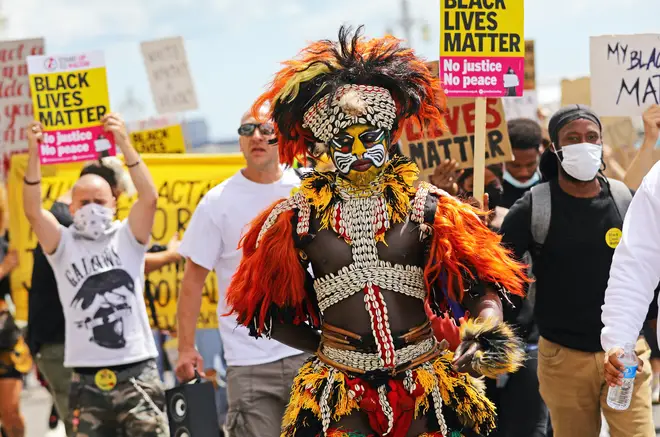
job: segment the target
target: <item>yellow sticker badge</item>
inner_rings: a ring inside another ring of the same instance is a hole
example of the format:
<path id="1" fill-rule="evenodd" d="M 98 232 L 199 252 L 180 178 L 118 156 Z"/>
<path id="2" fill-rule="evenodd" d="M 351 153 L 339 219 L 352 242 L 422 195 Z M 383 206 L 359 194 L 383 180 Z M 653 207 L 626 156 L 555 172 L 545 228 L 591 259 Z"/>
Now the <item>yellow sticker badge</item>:
<path id="1" fill-rule="evenodd" d="M 607 231 L 605 239 L 608 246 L 611 248 L 615 249 L 618 245 L 620 241 L 622 236 L 622 232 L 620 229 L 616 228 L 612 228 Z"/>
<path id="2" fill-rule="evenodd" d="M 98 388 L 105 391 L 110 391 L 115 387 L 117 383 L 117 379 L 116 374 L 112 371 L 108 369 L 102 369 L 97 372 L 95 376 L 95 383 Z"/>

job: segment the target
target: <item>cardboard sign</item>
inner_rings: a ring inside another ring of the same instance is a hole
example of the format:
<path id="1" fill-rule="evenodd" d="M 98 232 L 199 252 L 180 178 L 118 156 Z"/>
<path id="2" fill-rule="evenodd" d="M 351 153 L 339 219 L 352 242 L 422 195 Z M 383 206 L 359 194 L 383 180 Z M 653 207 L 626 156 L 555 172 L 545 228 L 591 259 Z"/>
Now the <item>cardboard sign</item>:
<path id="1" fill-rule="evenodd" d="M 525 51 L 524 30 L 524 0 L 441 0 L 440 17 L 440 75 L 447 97 L 490 97 L 523 96 Z"/>
<path id="2" fill-rule="evenodd" d="M 602 116 L 640 116 L 651 104 L 660 104 L 660 34 L 640 34 L 636 35 L 602 36 L 590 38 L 590 61 L 592 96 L 592 108 Z"/>
<path id="3" fill-rule="evenodd" d="M 473 164 L 474 134 L 475 128 L 475 99 L 461 98 L 448 98 L 448 110 L 446 116 L 447 132 L 443 132 L 436 126 L 430 126 L 424 131 L 414 127 L 412 123 L 407 122 L 399 143 L 402 153 L 407 156 L 419 166 L 421 172 L 420 180 L 428 180 L 434 169 L 438 165 L 445 159 L 453 159 L 459 162 L 461 168 L 471 168 Z M 513 157 L 509 140 L 505 117 L 501 99 L 487 99 L 486 146 L 486 165 L 510 161 Z"/>
<path id="4" fill-rule="evenodd" d="M 538 96 L 536 90 L 525 90 L 523 97 L 515 99 L 502 99 L 502 101 L 507 121 L 519 118 L 527 118 L 539 122 L 538 111 L 539 107 Z"/>
<path id="5" fill-rule="evenodd" d="M 113 135 L 104 131 L 101 120 L 109 112 L 109 99 L 104 56 L 102 52 L 91 52 L 82 54 L 51 56 L 31 56 L 27 58 L 34 111 L 34 118 L 42 123 L 44 130 L 44 139 L 39 151 L 41 164 L 49 164 L 93 160 L 106 156 L 112 156 L 116 154 Z"/>
<path id="6" fill-rule="evenodd" d="M 600 117 L 603 130 L 602 134 L 604 144 L 611 146 L 615 150 L 622 147 L 631 147 L 637 142 L 637 135 L 630 117 Z M 591 106 L 592 99 L 591 94 L 591 80 L 588 76 L 572 80 L 562 80 L 561 85 L 561 102 L 562 106 L 574 104 L 581 104 Z M 623 166 L 624 162 L 619 161 Z"/>
<path id="7" fill-rule="evenodd" d="M 185 142 L 182 128 L 174 116 L 165 116 L 132 123 L 128 125 L 132 143 L 139 153 L 185 153 Z"/>
<path id="8" fill-rule="evenodd" d="M 195 208 L 204 195 L 217 184 L 233 175 L 246 165 L 242 155 L 143 155 L 142 158 L 152 174 L 159 197 L 152 232 L 152 243 L 165 245 L 177 231 L 182 236 L 188 226 Z M 23 212 L 22 206 L 22 190 L 16 189 L 9 192 L 10 210 L 10 231 L 12 243 L 19 253 L 19 264 L 11 275 L 12 298 L 16 306 L 16 319 L 26 322 L 28 311 L 28 293 L 30 289 L 33 260 L 33 251 L 38 243 Z M 177 264 L 170 264 L 146 276 L 154 298 L 159 328 L 172 329 L 176 324 L 176 310 L 184 268 L 184 260 Z M 42 176 L 43 207 L 49 209 L 54 201 L 67 192 L 79 176 L 83 163 L 71 163 L 49 166 Z M 211 272 L 204 284 L 201 310 L 197 325 L 198 329 L 217 328 L 217 305 L 223 290 L 218 291 L 215 273 Z M 18 155 L 13 157 L 9 183 L 20 187 L 27 163 L 27 155 Z M 117 208 L 118 219 L 125 219 L 135 198 L 119 197 Z M 152 313 L 147 309 L 150 319 Z"/>
<path id="9" fill-rule="evenodd" d="M 28 56 L 36 56 L 44 54 L 44 39 L 36 39 L 0 42 L 0 66 L 2 73 L 0 85 L 0 129 L 2 133 L 1 140 L 4 154 L 23 152 L 27 150 L 27 136 L 26 129 L 28 125 L 34 118 L 27 64 L 26 60 Z"/>
<path id="10" fill-rule="evenodd" d="M 525 54 L 524 86 L 524 90 L 532 90 L 536 89 L 535 76 L 535 61 L 534 40 L 525 40 Z"/>
<path id="11" fill-rule="evenodd" d="M 157 112 L 162 114 L 175 113 L 198 109 L 198 104 L 196 95 L 188 65 L 183 39 L 178 37 L 141 43 L 141 48 Z"/>

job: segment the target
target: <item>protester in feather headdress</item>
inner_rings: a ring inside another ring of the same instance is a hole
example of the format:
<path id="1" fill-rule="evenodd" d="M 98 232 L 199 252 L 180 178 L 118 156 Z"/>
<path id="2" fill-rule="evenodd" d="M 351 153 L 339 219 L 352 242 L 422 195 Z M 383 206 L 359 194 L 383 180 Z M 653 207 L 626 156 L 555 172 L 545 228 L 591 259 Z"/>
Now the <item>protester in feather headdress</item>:
<path id="1" fill-rule="evenodd" d="M 469 436 L 485 434 L 494 427 L 494 410 L 474 376 L 493 376 L 515 370 L 521 363 L 522 351 L 516 337 L 502 319 L 501 296 L 523 293 L 524 271 L 499 244 L 499 238 L 481 223 L 480 212 L 422 181 L 415 187 L 419 169 L 399 154 L 390 160 L 388 150 L 397 140 L 405 121 L 441 124 L 446 99 L 438 81 L 411 49 L 401 47 L 399 40 L 390 37 L 368 40 L 342 27 L 338 42 L 322 41 L 309 45 L 297 59 L 286 62 L 267 92 L 255 103 L 254 110 L 269 102 L 282 161 L 290 166 L 297 157 L 329 155 L 337 170 L 305 173 L 300 191 L 260 214 L 242 240 L 243 258 L 226 297 L 240 323 L 249 327 L 254 336 L 264 335 L 316 355 L 300 369 L 283 422 L 282 436 Z M 427 303 L 436 314 L 447 313 L 458 319 L 467 311 L 474 317 L 462 326 L 461 343 L 455 354 L 435 338 L 424 309 Z M 307 272 L 310 262 L 316 280 Z"/>

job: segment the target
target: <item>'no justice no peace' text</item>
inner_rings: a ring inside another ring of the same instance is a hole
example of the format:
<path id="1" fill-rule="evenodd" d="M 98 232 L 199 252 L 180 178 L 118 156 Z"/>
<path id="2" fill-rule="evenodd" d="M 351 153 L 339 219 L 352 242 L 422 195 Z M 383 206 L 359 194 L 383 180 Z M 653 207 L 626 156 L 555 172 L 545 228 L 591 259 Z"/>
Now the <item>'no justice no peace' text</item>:
<path id="1" fill-rule="evenodd" d="M 445 59 L 443 62 L 443 83 L 450 84 L 456 86 L 460 85 L 460 78 L 452 73 L 460 73 L 462 77 L 462 85 L 464 88 L 470 86 L 498 86 L 498 76 L 481 75 L 477 76 L 471 75 L 473 73 L 498 73 L 502 74 L 503 70 L 503 65 L 499 62 L 494 62 L 488 59 L 477 61 L 471 61 L 464 59 L 462 64 L 459 62 L 455 62 L 451 59 Z"/>

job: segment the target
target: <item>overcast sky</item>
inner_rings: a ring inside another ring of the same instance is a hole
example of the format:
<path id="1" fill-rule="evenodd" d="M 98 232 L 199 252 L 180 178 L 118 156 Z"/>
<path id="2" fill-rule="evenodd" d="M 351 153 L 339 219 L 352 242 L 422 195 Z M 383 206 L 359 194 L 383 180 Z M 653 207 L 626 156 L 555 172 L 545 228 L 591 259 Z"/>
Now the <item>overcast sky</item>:
<path id="1" fill-rule="evenodd" d="M 202 115 L 209 122 L 212 138 L 219 139 L 234 137 L 240 117 L 276 71 L 279 62 L 295 55 L 307 41 L 323 38 L 334 38 L 341 23 L 365 24 L 367 36 L 382 36 L 389 27 L 398 36 L 402 36 L 396 22 L 400 18 L 401 0 L 44 0 L 6 0 L 2 3 L 7 22 L 6 36 L 11 39 L 45 36 L 47 53 L 60 54 L 101 49 L 106 53 L 112 107 L 116 110 L 124 100 L 129 87 L 144 106 L 144 117 L 155 114 L 139 46 L 141 41 L 179 35 L 184 37 L 200 106 L 199 112 L 187 114 L 191 118 Z M 537 83 L 543 86 L 542 99 L 551 99 L 557 92 L 553 90 L 563 77 L 576 77 L 589 74 L 589 35 L 646 33 L 659 32 L 660 0 L 526 0 L 525 38 L 536 40 Z M 430 42 L 423 42 L 420 27 L 413 32 L 412 45 L 427 59 L 438 59 L 439 0 L 409 0 L 413 18 L 430 27 Z"/>

